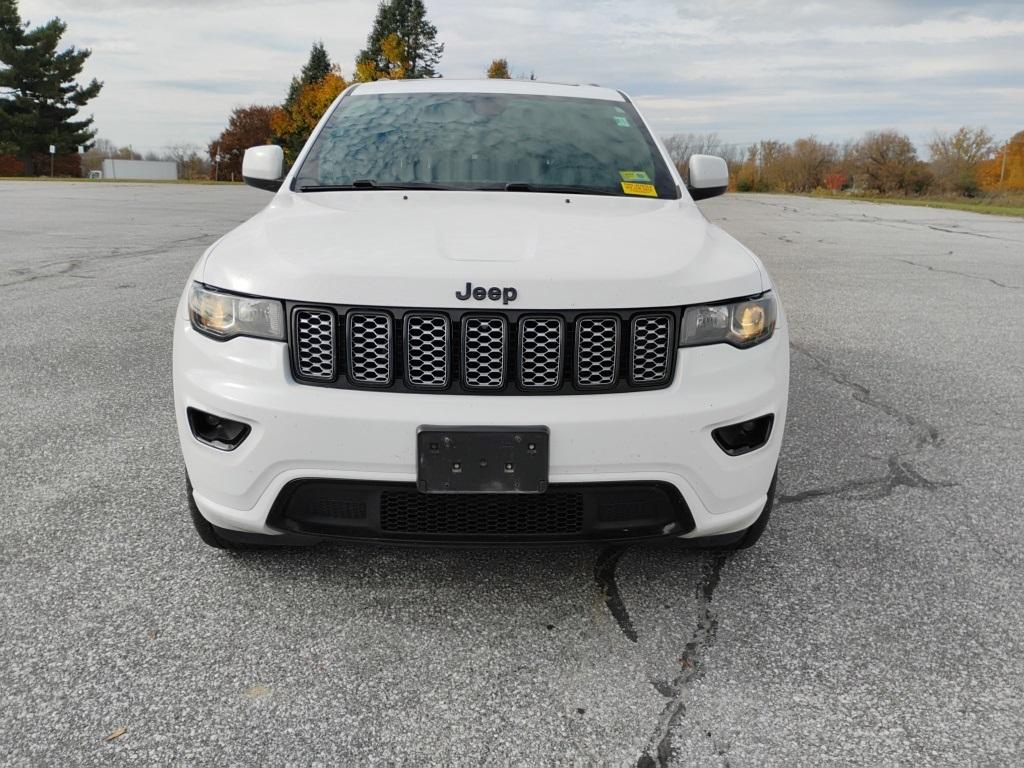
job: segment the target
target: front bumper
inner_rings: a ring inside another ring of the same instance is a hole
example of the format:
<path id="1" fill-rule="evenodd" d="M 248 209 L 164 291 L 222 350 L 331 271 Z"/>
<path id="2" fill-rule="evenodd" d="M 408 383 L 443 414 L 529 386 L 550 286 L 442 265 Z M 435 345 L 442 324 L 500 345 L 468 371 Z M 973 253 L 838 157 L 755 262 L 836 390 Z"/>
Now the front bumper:
<path id="1" fill-rule="evenodd" d="M 174 394 L 179 437 L 196 504 L 206 519 L 224 529 L 274 535 L 282 530 L 267 523 L 275 503 L 289 482 L 318 479 L 410 484 L 416 481 L 416 429 L 423 424 L 513 426 L 544 424 L 550 429 L 550 480 L 553 485 L 611 483 L 667 483 L 679 492 L 693 524 L 667 532 L 689 538 L 736 532 L 750 526 L 762 510 L 780 452 L 786 415 L 789 370 L 788 337 L 782 317 L 772 339 L 752 349 L 739 350 L 724 344 L 679 350 L 673 385 L 656 391 L 547 397 L 430 395 L 321 388 L 296 384 L 291 377 L 286 344 L 242 337 L 221 343 L 196 333 L 179 311 L 174 340 Z M 235 450 L 225 453 L 195 440 L 185 416 L 188 406 L 252 425 L 251 435 Z M 743 456 L 727 456 L 710 437 L 715 428 L 772 413 L 776 419 L 768 444 Z"/>

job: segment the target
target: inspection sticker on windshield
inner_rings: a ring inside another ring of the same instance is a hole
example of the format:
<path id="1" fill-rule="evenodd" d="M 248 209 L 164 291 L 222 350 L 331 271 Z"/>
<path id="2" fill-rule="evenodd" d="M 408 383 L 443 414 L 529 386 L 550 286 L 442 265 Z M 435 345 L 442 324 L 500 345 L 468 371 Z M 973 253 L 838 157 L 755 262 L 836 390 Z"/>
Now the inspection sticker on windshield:
<path id="1" fill-rule="evenodd" d="M 647 173 L 643 171 L 620 171 L 619 173 L 622 181 L 629 182 L 650 182 L 650 179 Z"/>
<path id="2" fill-rule="evenodd" d="M 615 115 L 614 118 L 616 124 L 622 127 L 630 127 L 630 124 L 628 118 L 622 115 Z"/>
<path id="3" fill-rule="evenodd" d="M 623 192 L 629 195 L 637 195 L 653 197 L 657 197 L 657 192 L 654 185 L 645 183 L 636 183 L 623 181 L 621 184 Z"/>

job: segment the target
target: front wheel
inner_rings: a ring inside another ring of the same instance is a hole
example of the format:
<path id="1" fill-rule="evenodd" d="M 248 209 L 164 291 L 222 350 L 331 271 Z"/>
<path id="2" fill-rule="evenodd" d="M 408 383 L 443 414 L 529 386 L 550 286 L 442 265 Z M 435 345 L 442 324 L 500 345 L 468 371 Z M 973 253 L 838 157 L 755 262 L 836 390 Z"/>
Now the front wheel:
<path id="1" fill-rule="evenodd" d="M 684 539 L 688 546 L 704 549 L 739 550 L 750 548 L 758 542 L 766 528 L 769 520 L 775 499 L 778 475 L 777 468 L 768 489 L 766 502 L 759 516 L 752 525 L 745 529 L 734 533 L 691 539 Z"/>
<path id="2" fill-rule="evenodd" d="M 193 525 L 200 539 L 209 546 L 217 549 L 239 551 L 286 546 L 308 546 L 319 543 L 320 539 L 294 534 L 285 534 L 277 536 L 234 531 L 218 527 L 209 522 L 201 513 L 195 501 L 191 481 L 186 474 L 187 499 Z"/>

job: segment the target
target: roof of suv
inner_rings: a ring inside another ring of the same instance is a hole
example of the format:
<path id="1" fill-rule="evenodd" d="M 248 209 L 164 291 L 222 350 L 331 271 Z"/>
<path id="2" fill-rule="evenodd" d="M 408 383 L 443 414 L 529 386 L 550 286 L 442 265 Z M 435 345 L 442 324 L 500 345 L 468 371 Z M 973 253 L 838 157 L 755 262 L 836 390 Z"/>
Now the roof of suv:
<path id="1" fill-rule="evenodd" d="M 352 93 L 503 93 L 599 99 L 620 102 L 625 100 L 623 94 L 613 89 L 592 85 L 582 85 L 551 83 L 537 81 L 510 79 L 465 79 L 432 78 L 428 79 L 382 80 L 357 85 Z"/>

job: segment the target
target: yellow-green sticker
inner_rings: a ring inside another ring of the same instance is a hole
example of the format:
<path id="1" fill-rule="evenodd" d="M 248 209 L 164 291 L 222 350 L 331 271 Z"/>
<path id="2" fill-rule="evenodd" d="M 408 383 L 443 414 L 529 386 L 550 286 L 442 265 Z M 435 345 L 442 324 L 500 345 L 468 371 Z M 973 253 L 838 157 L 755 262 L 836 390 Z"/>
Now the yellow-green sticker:
<path id="1" fill-rule="evenodd" d="M 623 192 L 629 195 L 638 195 L 652 197 L 657 197 L 657 192 L 655 186 L 651 184 L 627 182 L 623 181 L 621 184 Z"/>
<path id="2" fill-rule="evenodd" d="M 620 115 L 615 115 L 614 120 L 618 126 L 623 127 L 630 127 L 629 121 L 626 116 Z"/>
<path id="3" fill-rule="evenodd" d="M 650 182 L 650 179 L 647 173 L 643 171 L 619 171 L 622 181 L 631 182 Z"/>

